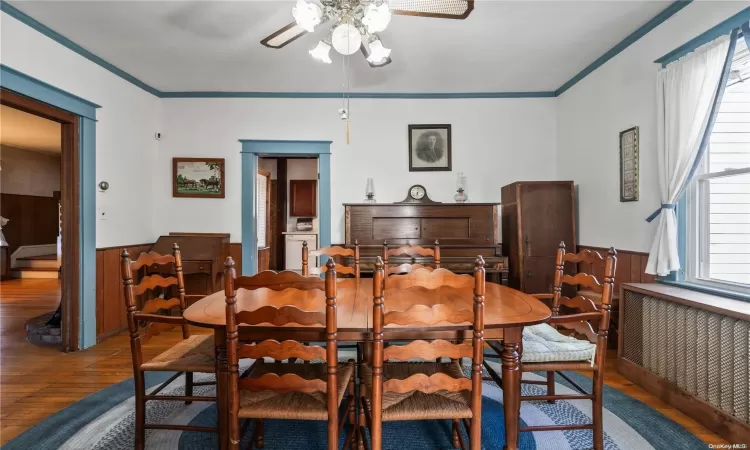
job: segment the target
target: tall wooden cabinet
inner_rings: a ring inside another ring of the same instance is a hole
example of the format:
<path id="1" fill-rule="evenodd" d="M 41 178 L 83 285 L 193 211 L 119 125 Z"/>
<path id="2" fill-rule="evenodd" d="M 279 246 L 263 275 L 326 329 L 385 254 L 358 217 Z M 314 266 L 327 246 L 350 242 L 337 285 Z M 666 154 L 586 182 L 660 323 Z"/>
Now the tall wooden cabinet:
<path id="1" fill-rule="evenodd" d="M 569 252 L 576 252 L 575 223 L 574 182 L 569 181 L 533 182 L 517 182 L 503 187 L 501 191 L 502 250 L 509 262 L 509 286 L 528 293 L 551 293 L 553 283 L 556 253 L 560 242 L 564 241 Z M 576 269 L 572 266 L 565 269 L 569 273 L 574 273 Z"/>

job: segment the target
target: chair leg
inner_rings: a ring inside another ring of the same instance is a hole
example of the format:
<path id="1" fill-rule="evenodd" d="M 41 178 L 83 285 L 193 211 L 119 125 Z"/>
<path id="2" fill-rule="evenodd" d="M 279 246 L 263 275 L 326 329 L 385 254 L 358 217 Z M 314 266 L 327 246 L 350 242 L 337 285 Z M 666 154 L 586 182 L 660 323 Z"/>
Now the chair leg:
<path id="1" fill-rule="evenodd" d="M 356 407 L 357 401 L 355 387 L 355 380 L 353 375 L 349 381 L 348 388 L 348 394 L 350 399 L 349 414 L 349 424 L 351 428 L 351 437 L 350 441 L 349 448 L 354 449 L 357 447 L 357 414 Z"/>
<path id="2" fill-rule="evenodd" d="M 594 450 L 603 450 L 603 371 L 600 367 L 594 374 L 593 380 L 593 389 L 594 399 L 592 403 L 592 415 L 594 428 L 593 431 L 593 446 Z"/>
<path id="3" fill-rule="evenodd" d="M 264 420 L 262 419 L 256 419 L 255 427 L 256 426 L 258 431 L 257 432 L 255 443 L 256 448 L 260 448 L 259 449 L 263 448 L 264 444 Z"/>
<path id="4" fill-rule="evenodd" d="M 145 424 L 146 416 L 145 412 L 146 402 L 144 398 L 145 396 L 145 386 L 144 373 L 139 371 L 134 375 L 135 393 L 135 443 L 134 448 L 137 450 L 145 450 Z"/>
<path id="5" fill-rule="evenodd" d="M 456 449 L 460 448 L 460 442 L 459 433 L 460 435 L 459 420 L 457 419 L 453 419 L 452 422 L 452 440 L 453 440 L 452 444 L 454 449 Z"/>
<path id="6" fill-rule="evenodd" d="M 555 372 L 553 371 L 548 371 L 547 374 L 547 395 L 555 395 Z M 556 400 L 547 400 L 548 403 L 554 404 Z"/>
<path id="7" fill-rule="evenodd" d="M 193 396 L 194 378 L 194 373 L 192 372 L 185 372 L 185 395 L 188 396 Z M 185 404 L 188 405 L 192 403 L 192 401 L 185 401 Z"/>

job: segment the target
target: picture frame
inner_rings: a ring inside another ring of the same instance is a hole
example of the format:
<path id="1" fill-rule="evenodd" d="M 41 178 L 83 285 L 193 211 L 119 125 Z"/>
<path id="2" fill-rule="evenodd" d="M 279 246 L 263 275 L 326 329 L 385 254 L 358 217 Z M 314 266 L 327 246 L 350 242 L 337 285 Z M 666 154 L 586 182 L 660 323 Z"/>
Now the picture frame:
<path id="1" fill-rule="evenodd" d="M 173 157 L 173 197 L 192 198 L 225 198 L 225 158 L 199 158 Z"/>
<path id="2" fill-rule="evenodd" d="M 452 133 L 450 124 L 416 124 L 414 125 L 408 125 L 409 147 L 408 146 L 409 158 L 409 172 L 432 171 L 452 171 Z"/>
<path id="3" fill-rule="evenodd" d="M 620 161 L 620 202 L 631 202 L 639 200 L 639 127 L 635 126 L 619 133 Z"/>

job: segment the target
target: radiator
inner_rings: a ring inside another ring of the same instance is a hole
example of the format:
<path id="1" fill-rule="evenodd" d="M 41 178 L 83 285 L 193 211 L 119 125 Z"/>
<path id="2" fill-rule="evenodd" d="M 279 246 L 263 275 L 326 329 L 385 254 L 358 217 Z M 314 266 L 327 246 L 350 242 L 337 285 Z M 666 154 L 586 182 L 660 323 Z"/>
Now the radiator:
<path id="1" fill-rule="evenodd" d="M 750 424 L 750 322 L 657 298 L 638 292 L 624 290 L 621 357 L 645 369 L 744 424 Z"/>

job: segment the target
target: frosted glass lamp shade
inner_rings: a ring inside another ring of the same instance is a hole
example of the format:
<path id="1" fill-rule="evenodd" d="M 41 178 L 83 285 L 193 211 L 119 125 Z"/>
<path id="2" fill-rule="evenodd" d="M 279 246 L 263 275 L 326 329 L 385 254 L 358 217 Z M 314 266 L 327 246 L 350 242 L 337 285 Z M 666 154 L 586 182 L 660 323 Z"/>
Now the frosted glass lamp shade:
<path id="1" fill-rule="evenodd" d="M 361 22 L 366 26 L 369 33 L 377 33 L 386 29 L 391 19 L 391 13 L 387 3 L 383 2 L 379 7 L 373 4 L 368 5 L 365 9 L 364 15 Z"/>
<path id="2" fill-rule="evenodd" d="M 360 32 L 351 24 L 347 22 L 343 22 L 334 29 L 331 37 L 332 45 L 336 51 L 344 55 L 350 55 L 358 51 L 361 45 L 362 39 Z"/>
<path id="3" fill-rule="evenodd" d="M 369 49 L 370 53 L 367 59 L 370 63 L 374 64 L 378 64 L 384 62 L 389 56 L 391 52 L 391 49 L 385 48 L 380 40 L 376 40 L 369 44 Z"/>
<path id="4" fill-rule="evenodd" d="M 314 31 L 314 29 L 321 21 L 322 12 L 320 7 L 314 3 L 309 3 L 304 0 L 298 0 L 296 5 L 293 8 L 292 13 L 297 25 L 308 32 Z"/>
<path id="5" fill-rule="evenodd" d="M 329 64 L 333 61 L 330 59 L 329 52 L 332 47 L 323 41 L 320 41 L 314 49 L 309 50 L 309 54 L 315 59 L 322 62 Z"/>

